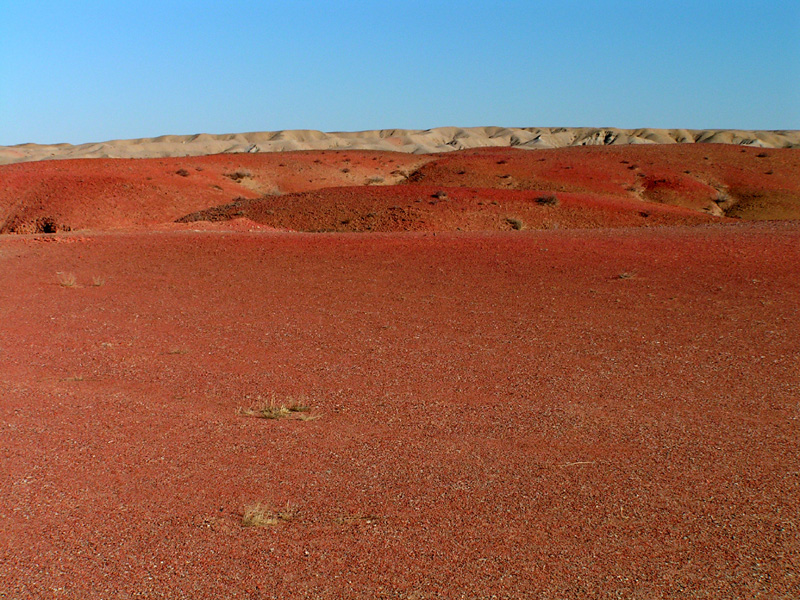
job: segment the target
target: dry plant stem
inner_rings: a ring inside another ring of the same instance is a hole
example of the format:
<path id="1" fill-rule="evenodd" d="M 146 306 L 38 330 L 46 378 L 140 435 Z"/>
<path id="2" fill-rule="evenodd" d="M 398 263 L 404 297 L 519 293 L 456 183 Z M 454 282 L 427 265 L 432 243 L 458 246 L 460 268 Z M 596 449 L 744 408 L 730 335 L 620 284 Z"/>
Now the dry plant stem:
<path id="1" fill-rule="evenodd" d="M 289 521 L 295 518 L 298 512 L 288 501 L 285 507 L 282 511 L 274 511 L 268 506 L 261 503 L 256 503 L 245 507 L 242 519 L 242 525 L 245 527 L 261 527 L 277 525 L 280 521 Z"/>
<path id="2" fill-rule="evenodd" d="M 278 519 L 267 507 L 257 502 L 256 504 L 245 507 L 245 508 L 242 520 L 242 525 L 246 527 L 262 527 L 278 524 Z"/>
<path id="3" fill-rule="evenodd" d="M 74 273 L 68 272 L 57 272 L 57 279 L 59 284 L 63 287 L 75 287 L 77 284 L 77 279 Z"/>
<path id="4" fill-rule="evenodd" d="M 271 395 L 269 399 L 265 399 L 259 404 L 253 407 L 246 409 L 239 409 L 239 414 L 266 419 L 277 419 L 289 417 L 295 415 L 301 420 L 307 421 L 317 418 L 302 414 L 310 411 L 310 407 L 300 399 L 287 398 L 285 401 L 278 401 L 274 395 Z"/>

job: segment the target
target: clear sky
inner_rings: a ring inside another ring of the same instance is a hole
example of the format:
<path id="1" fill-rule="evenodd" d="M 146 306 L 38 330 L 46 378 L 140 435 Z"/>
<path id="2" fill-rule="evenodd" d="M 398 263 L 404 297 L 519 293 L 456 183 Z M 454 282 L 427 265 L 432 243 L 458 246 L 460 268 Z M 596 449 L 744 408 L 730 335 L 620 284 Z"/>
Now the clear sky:
<path id="1" fill-rule="evenodd" d="M 426 128 L 449 125 L 666 127 L 768 129 L 800 129 L 800 0 L 566 0 L 472 1 L 468 0 L 236 1 L 46 1 L 0 0 L 0 144 L 82 142 L 172 134 L 221 133 L 286 129 L 337 131 L 389 128 Z"/>

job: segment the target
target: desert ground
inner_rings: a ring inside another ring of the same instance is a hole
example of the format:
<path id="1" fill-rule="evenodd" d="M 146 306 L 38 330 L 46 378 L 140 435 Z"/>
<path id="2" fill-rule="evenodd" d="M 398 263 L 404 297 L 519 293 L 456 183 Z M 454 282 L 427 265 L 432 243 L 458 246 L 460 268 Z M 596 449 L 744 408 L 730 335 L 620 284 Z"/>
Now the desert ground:
<path id="1" fill-rule="evenodd" d="M 669 132 L 670 140 L 630 132 L 557 141 L 560 130 L 517 130 L 517 144 L 495 130 L 497 142 L 471 147 L 451 130 L 370 136 L 337 149 L 268 147 L 266 137 L 223 148 L 209 135 L 204 152 L 183 152 L 138 140 L 98 147 L 11 147 L 0 154 L 0 246 L 0 598 L 238 599 L 307 598 L 796 598 L 800 589 L 800 155 L 795 132 Z M 320 132 L 284 132 L 284 141 L 314 140 Z M 396 148 L 373 148 L 373 136 Z"/>

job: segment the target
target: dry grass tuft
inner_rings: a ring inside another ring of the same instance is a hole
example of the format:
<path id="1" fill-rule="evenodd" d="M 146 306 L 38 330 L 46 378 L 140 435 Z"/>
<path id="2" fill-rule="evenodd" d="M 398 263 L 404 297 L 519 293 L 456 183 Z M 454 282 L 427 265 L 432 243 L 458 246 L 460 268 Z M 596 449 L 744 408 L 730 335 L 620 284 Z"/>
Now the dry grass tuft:
<path id="1" fill-rule="evenodd" d="M 317 417 L 306 414 L 310 412 L 311 408 L 303 397 L 297 399 L 289 397 L 283 400 L 278 400 L 273 393 L 268 399 L 261 399 L 259 403 L 253 407 L 245 409 L 239 408 L 238 413 L 244 416 L 261 418 L 273 420 L 277 419 L 293 417 L 305 421 L 317 419 Z"/>
<path id="2" fill-rule="evenodd" d="M 99 276 L 96 276 L 92 278 L 92 284 L 94 287 L 98 287 L 103 286 L 105 282 L 104 278 Z"/>
<path id="3" fill-rule="evenodd" d="M 77 283 L 77 279 L 75 274 L 70 272 L 57 272 L 56 274 L 59 285 L 63 287 L 76 287 Z"/>
<path id="4" fill-rule="evenodd" d="M 280 511 L 275 511 L 268 506 L 260 503 L 256 503 L 245 507 L 242 518 L 242 525 L 245 527 L 264 527 L 277 525 L 278 523 L 293 520 L 298 515 L 298 510 L 287 503 L 286 507 Z"/>
<path id="5" fill-rule="evenodd" d="M 618 279 L 623 280 L 633 279 L 636 278 L 636 273 L 632 272 L 621 272 L 617 277 Z"/>

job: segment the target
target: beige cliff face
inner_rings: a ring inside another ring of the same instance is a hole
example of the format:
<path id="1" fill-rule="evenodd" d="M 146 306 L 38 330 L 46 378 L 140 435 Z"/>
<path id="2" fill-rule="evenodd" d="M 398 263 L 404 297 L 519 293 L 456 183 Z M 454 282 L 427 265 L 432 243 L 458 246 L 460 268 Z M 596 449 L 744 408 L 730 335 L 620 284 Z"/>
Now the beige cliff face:
<path id="1" fill-rule="evenodd" d="M 455 127 L 442 127 L 425 130 L 388 129 L 354 132 L 325 132 L 310 130 L 291 130 L 234 134 L 169 135 L 131 140 L 117 140 L 76 145 L 66 144 L 0 146 L 0 164 L 51 159 L 86 158 L 150 158 L 207 155 L 229 153 L 348 149 L 397 151 L 416 154 L 441 152 L 482 147 L 515 147 L 525 149 L 558 148 L 567 146 L 696 143 L 716 143 L 768 148 L 800 148 L 800 130 L 773 131 L 657 129 L 647 128 L 642 129 L 543 127 L 518 128 L 488 127 L 459 128 Z"/>

